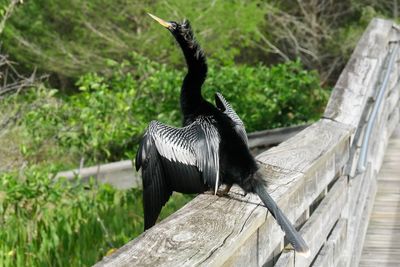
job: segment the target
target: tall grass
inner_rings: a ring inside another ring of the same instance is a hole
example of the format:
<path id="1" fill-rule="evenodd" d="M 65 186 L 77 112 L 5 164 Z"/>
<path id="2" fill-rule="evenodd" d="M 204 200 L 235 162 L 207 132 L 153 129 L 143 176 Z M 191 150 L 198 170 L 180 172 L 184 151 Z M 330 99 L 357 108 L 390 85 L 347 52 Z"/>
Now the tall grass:
<path id="1" fill-rule="evenodd" d="M 54 181 L 49 178 L 51 172 L 42 168 L 30 167 L 19 173 L 4 173 L 0 175 L 0 266 L 91 266 L 109 252 L 121 246 L 141 233 L 143 228 L 143 216 L 141 191 L 137 189 L 123 191 L 117 190 L 107 185 L 97 185 L 93 182 L 85 186 L 81 184 L 78 180 L 74 183 L 63 181 Z M 176 194 L 164 210 L 162 218 L 167 216 L 191 199 L 193 197 Z"/>

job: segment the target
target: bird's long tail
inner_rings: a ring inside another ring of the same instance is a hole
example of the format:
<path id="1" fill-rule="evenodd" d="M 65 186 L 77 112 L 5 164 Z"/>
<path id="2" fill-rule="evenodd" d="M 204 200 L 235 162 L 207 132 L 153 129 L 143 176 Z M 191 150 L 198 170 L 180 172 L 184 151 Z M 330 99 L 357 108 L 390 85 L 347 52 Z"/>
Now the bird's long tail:
<path id="1" fill-rule="evenodd" d="M 261 183 L 257 183 L 254 189 L 257 194 L 276 220 L 286 235 L 287 240 L 288 240 L 297 252 L 307 257 L 309 256 L 310 252 L 309 248 L 304 240 L 291 223 L 269 194 L 267 192 L 264 187 Z"/>

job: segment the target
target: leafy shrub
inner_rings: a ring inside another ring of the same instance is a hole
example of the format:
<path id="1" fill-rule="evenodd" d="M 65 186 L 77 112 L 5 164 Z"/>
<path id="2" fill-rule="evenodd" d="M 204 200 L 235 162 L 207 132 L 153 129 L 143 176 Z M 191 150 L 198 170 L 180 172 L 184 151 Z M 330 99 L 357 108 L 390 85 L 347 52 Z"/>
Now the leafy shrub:
<path id="1" fill-rule="evenodd" d="M 299 60 L 275 65 L 271 67 L 267 67 L 261 64 L 255 67 L 243 65 L 235 67 L 230 66 L 220 67 L 213 67 L 210 69 L 209 78 L 205 87 L 205 95 L 211 95 L 216 91 L 221 92 L 224 96 L 232 105 L 244 122 L 248 132 L 292 125 L 300 124 L 318 119 L 325 107 L 330 92 L 320 87 L 318 74 L 314 71 L 305 71 Z"/>
<path id="2" fill-rule="evenodd" d="M 160 58 L 165 61 L 177 63 L 181 61 L 180 53 L 176 48 L 171 36 L 145 13 L 150 12 L 167 20 L 180 21 L 185 18 L 189 18 L 194 24 L 198 38 L 205 44 L 206 50 L 222 60 L 233 60 L 234 55 L 238 53 L 238 49 L 236 45 L 243 36 L 249 37 L 257 24 L 263 20 L 263 11 L 259 7 L 259 3 L 242 0 L 234 1 L 216 1 L 212 3 L 205 1 L 186 0 L 162 1 L 133 1 L 129 0 L 113 1 L 93 0 L 89 2 L 80 0 L 63 1 L 50 0 L 27 1 L 17 9 L 6 25 L 2 40 L 8 53 L 19 62 L 30 68 L 37 66 L 41 71 L 56 73 L 61 76 L 78 77 L 83 73 L 104 70 L 104 59 L 111 58 L 115 60 L 122 60 L 132 50 L 152 58 Z"/>
<path id="3" fill-rule="evenodd" d="M 366 26 L 373 17 L 383 17 L 396 20 L 400 8 L 391 0 L 360 0 L 322 1 L 307 0 L 294 2 L 281 0 L 277 1 L 240 0 L 234 1 L 200 1 L 190 0 L 152 1 L 131 1 L 127 0 L 113 1 L 93 0 L 89 2 L 80 0 L 63 1 L 47 0 L 26 1 L 18 7 L 7 22 L 2 38 L 3 46 L 13 58 L 27 68 L 38 67 L 41 71 L 54 73 L 66 90 L 70 90 L 71 85 L 65 77 L 77 78 L 83 73 L 105 70 L 103 65 L 104 59 L 109 58 L 120 61 L 132 50 L 151 58 L 174 64 L 181 63 L 180 51 L 175 48 L 171 36 L 147 16 L 145 12 L 151 12 L 165 19 L 178 21 L 188 17 L 193 24 L 198 37 L 207 52 L 223 62 L 237 62 L 246 63 L 263 62 L 268 64 L 301 58 L 307 69 L 317 69 L 321 75 L 322 82 L 333 85 Z M 0 0 L 0 5 L 8 6 L 9 0 Z"/>
<path id="4" fill-rule="evenodd" d="M 179 126 L 180 120 L 179 94 L 181 83 L 185 73 L 179 70 L 169 69 L 166 65 L 153 62 L 134 53 L 131 60 L 119 64 L 110 60 L 109 65 L 114 69 L 110 77 L 96 73 L 90 73 L 81 77 L 78 82 L 81 93 L 66 97 L 58 97 L 39 108 L 27 113 L 23 120 L 27 134 L 28 146 L 27 151 L 43 151 L 40 147 L 51 140 L 55 143 L 58 152 L 67 151 L 86 158 L 91 163 L 133 157 L 138 140 L 151 120 L 159 120 L 164 123 Z M 234 107 L 245 123 L 248 132 L 303 123 L 317 119 L 324 108 L 328 95 L 328 91 L 320 87 L 317 72 L 304 70 L 299 61 L 289 62 L 271 67 L 260 65 L 253 67 L 244 65 L 236 66 L 216 66 L 211 60 L 208 78 L 204 87 L 204 95 L 213 102 L 215 91 L 221 92 Z"/>
<path id="5" fill-rule="evenodd" d="M 0 110 L 15 109 L 19 117 L 18 124 L 20 148 L 25 160 L 29 162 L 29 166 L 21 171 L 0 173 L 0 252 L 0 265 L 9 266 L 87 266 L 97 261 L 111 249 L 119 247 L 142 232 L 142 206 L 140 190 L 119 191 L 106 185 L 96 186 L 93 182 L 88 188 L 78 183 L 70 183 L 50 180 L 51 174 L 57 170 L 75 167 L 80 158 L 84 156 L 88 164 L 123 158 L 132 158 L 138 140 L 150 121 L 154 119 L 176 126 L 180 126 L 179 93 L 182 79 L 185 73 L 154 62 L 135 53 L 130 60 L 119 63 L 109 60 L 107 64 L 112 71 L 111 76 L 93 72 L 82 76 L 77 84 L 81 92 L 71 95 L 65 95 L 56 90 L 42 87 L 17 95 L 10 96 L 3 100 Z M 244 120 L 249 131 L 300 123 L 318 118 L 318 112 L 323 109 L 328 92 L 319 86 L 317 73 L 305 71 L 299 61 L 289 62 L 268 68 L 262 65 L 256 67 L 244 66 L 218 66 L 211 60 L 208 78 L 204 90 L 204 95 L 213 102 L 213 93 L 218 90 L 228 99 Z M 161 218 L 166 217 L 193 197 L 175 194 L 163 210 Z"/>
<path id="6" fill-rule="evenodd" d="M 61 180 L 57 181 L 50 179 L 51 171 L 42 167 L 31 167 L 20 172 L 0 174 L 0 266 L 90 266 L 102 258 L 110 249 L 118 248 L 141 233 L 143 228 L 143 215 L 141 195 L 141 190 L 118 191 L 107 185 L 96 186 L 92 182 L 89 187 L 83 186 L 78 180 L 74 183 L 66 182 Z M 163 211 L 161 218 L 164 218 L 193 197 L 174 194 L 171 200 Z"/>

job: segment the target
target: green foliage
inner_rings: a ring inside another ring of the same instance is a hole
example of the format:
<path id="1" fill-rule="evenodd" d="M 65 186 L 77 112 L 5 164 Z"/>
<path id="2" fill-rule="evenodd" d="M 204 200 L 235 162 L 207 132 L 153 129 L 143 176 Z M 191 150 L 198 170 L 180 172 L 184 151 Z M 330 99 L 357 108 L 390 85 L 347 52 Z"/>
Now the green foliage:
<path id="1" fill-rule="evenodd" d="M 123 59 L 132 50 L 150 57 L 174 63 L 181 62 L 181 56 L 168 32 L 150 18 L 145 12 L 150 12 L 167 20 L 173 20 L 180 21 L 185 18 L 189 18 L 193 24 L 198 37 L 205 47 L 207 52 L 223 60 L 232 61 L 234 56 L 238 53 L 237 43 L 244 36 L 250 36 L 254 30 L 256 25 L 263 20 L 263 13 L 256 3 L 243 0 L 231 1 L 197 1 L 193 0 L 155 1 L 133 1 L 127 0 L 115 1 L 93 0 L 88 2 L 80 0 L 62 1 L 37 0 L 27 1 L 21 6 L 10 19 L 5 30 L 2 38 L 8 53 L 19 62 L 29 67 L 37 66 L 44 72 L 54 72 L 62 76 L 77 77 L 83 73 L 104 70 L 104 61 L 108 58 L 119 61 Z"/>
<path id="2" fill-rule="evenodd" d="M 321 113 L 324 109 L 330 92 L 320 87 L 318 74 L 314 71 L 306 71 L 303 67 L 299 60 L 291 62 L 288 62 L 269 67 L 260 64 L 255 67 L 243 65 L 235 67 L 230 66 L 220 67 L 214 67 L 210 69 L 208 82 L 205 88 L 205 93 L 209 95 L 216 91 L 221 92 L 224 96 L 232 105 L 244 122 L 248 132 L 259 130 L 300 124 L 318 119 Z"/>
<path id="3" fill-rule="evenodd" d="M 130 61 L 125 61 L 121 64 L 110 62 L 114 73 L 109 77 L 95 73 L 90 73 L 81 77 L 78 82 L 81 92 L 68 97 L 59 97 L 49 96 L 52 100 L 38 108 L 27 113 L 23 119 L 29 144 L 25 144 L 27 157 L 38 151 L 43 154 L 42 146 L 52 140 L 58 153 L 75 153 L 78 158 L 82 156 L 91 163 L 124 158 L 133 158 L 139 138 L 151 120 L 158 120 L 164 123 L 180 126 L 179 91 L 185 72 L 170 69 L 166 65 L 155 63 L 134 53 Z M 214 93 L 219 90 L 233 106 L 244 121 L 248 132 L 303 123 L 318 119 L 325 106 L 329 92 L 319 86 L 319 79 L 316 72 L 304 70 L 299 61 L 283 63 L 269 68 L 260 64 L 256 67 L 246 66 L 217 66 L 213 60 L 210 64 L 209 75 L 204 88 L 204 95 L 213 102 Z M 54 90 L 49 93 L 54 94 Z"/>
<path id="4" fill-rule="evenodd" d="M 397 19 L 400 6 L 391 0 L 368 0 L 314 1 L 310 0 L 298 1 L 261 1 L 257 0 L 213 1 L 178 0 L 160 1 L 135 1 L 125 0 L 115 1 L 95 0 L 89 1 L 75 0 L 67 1 L 45 0 L 27 1 L 17 7 L 7 23 L 2 36 L 3 46 L 12 57 L 26 68 L 38 67 L 40 71 L 54 73 L 52 81 L 58 80 L 65 90 L 71 90 L 72 84 L 66 77 L 70 77 L 74 80 L 83 73 L 100 72 L 110 74 L 111 70 L 103 65 L 106 59 L 121 61 L 129 52 L 133 51 L 161 62 L 178 65 L 182 65 L 182 56 L 171 35 L 147 16 L 146 12 L 151 12 L 164 19 L 180 21 L 184 18 L 189 18 L 193 25 L 197 36 L 207 53 L 225 64 L 262 62 L 268 64 L 300 58 L 307 69 L 316 69 L 321 74 L 322 82 L 333 85 L 367 24 L 374 17 Z M 0 0 L 5 7 L 10 1 Z M 0 6 L 0 16 L 5 9 Z"/>
<path id="5" fill-rule="evenodd" d="M 83 186 L 78 180 L 74 183 L 67 182 L 62 180 L 56 181 L 50 180 L 51 171 L 40 167 L 31 167 L 18 173 L 0 173 L 0 266 L 90 266 L 99 260 L 111 249 L 119 247 L 141 233 L 143 226 L 143 214 L 140 190 L 119 191 L 107 185 L 94 186 L 93 180 L 89 186 Z M 184 196 L 180 194 L 175 194 L 164 210 L 162 218 L 166 217 L 179 207 L 191 199 L 191 196 Z"/>

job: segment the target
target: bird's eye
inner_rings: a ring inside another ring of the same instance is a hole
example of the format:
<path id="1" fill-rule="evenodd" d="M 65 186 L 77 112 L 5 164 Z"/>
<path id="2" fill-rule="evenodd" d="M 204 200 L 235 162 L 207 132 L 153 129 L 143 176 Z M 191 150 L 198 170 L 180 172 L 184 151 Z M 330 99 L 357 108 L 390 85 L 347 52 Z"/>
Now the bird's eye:
<path id="1" fill-rule="evenodd" d="M 177 29 L 178 25 L 177 23 L 173 22 L 171 22 L 171 26 L 173 29 Z"/>

